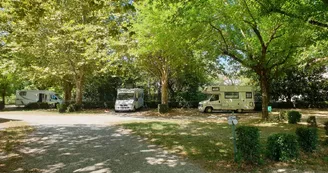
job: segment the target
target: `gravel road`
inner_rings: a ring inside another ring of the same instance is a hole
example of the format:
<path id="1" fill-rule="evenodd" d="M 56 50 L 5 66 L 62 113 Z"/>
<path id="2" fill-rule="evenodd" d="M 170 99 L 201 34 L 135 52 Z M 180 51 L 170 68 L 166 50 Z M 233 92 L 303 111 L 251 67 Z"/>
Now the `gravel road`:
<path id="1" fill-rule="evenodd" d="M 0 118 L 4 118 L 16 120 L 22 120 L 36 127 L 35 132 L 28 136 L 25 143 L 19 150 L 20 159 L 15 159 L 15 162 L 11 162 L 6 165 L 8 172 L 15 172 L 22 173 L 31 172 L 36 173 L 40 172 L 45 173 L 76 173 L 80 172 L 97 173 L 196 173 L 206 172 L 196 165 L 192 164 L 185 159 L 180 158 L 165 151 L 156 146 L 147 144 L 146 140 L 134 135 L 131 135 L 129 131 L 109 124 L 130 121 L 142 121 L 147 119 L 141 118 L 103 114 L 104 115 L 60 115 L 55 113 L 35 112 L 16 112 L 0 112 Z M 0 152 L 0 163 L 10 156 Z"/>

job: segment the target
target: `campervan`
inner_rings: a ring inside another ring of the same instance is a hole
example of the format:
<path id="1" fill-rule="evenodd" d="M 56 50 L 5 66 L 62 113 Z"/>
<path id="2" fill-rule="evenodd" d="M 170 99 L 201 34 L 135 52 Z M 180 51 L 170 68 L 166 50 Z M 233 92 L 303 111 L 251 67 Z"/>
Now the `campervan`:
<path id="1" fill-rule="evenodd" d="M 135 88 L 129 89 L 122 88 L 117 90 L 117 97 L 115 103 L 115 111 L 134 111 L 144 106 L 144 90 L 139 88 Z"/>
<path id="2" fill-rule="evenodd" d="M 203 93 L 204 93 L 208 95 L 208 99 L 204 101 L 200 102 L 198 107 L 199 111 L 204 112 L 210 113 L 214 110 L 230 110 L 239 112 L 243 112 L 245 110 L 252 110 L 255 108 L 254 97 L 254 92 L 253 87 L 249 86 L 209 86 L 204 89 Z"/>
<path id="3" fill-rule="evenodd" d="M 21 106 L 21 105 L 25 106 L 31 103 L 41 102 L 45 102 L 51 105 L 56 106 L 57 104 L 61 104 L 63 101 L 61 97 L 59 95 L 52 91 L 42 90 L 17 90 L 16 93 L 16 100 L 15 102 L 17 106 Z"/>

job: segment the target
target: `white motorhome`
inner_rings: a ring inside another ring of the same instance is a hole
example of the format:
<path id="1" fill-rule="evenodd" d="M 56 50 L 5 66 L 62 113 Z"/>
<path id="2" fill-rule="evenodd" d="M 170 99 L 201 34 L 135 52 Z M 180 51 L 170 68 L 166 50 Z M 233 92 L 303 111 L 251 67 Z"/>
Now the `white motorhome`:
<path id="1" fill-rule="evenodd" d="M 198 107 L 199 111 L 203 112 L 207 112 L 209 113 L 213 111 L 214 110 L 230 110 L 239 112 L 243 112 L 245 110 L 252 110 L 255 108 L 254 97 L 254 92 L 253 87 L 249 86 L 209 86 L 204 89 L 203 93 L 207 94 L 209 96 L 207 100 L 200 102 Z"/>
<path id="2" fill-rule="evenodd" d="M 129 89 L 122 88 L 117 90 L 117 97 L 115 103 L 115 111 L 134 111 L 144 106 L 144 90 L 139 88 L 135 88 Z"/>
<path id="3" fill-rule="evenodd" d="M 24 105 L 25 106 L 31 103 L 40 102 L 45 102 L 54 106 L 58 105 L 56 104 L 61 104 L 63 101 L 61 97 L 59 95 L 52 91 L 44 90 L 17 90 L 16 93 L 16 99 L 15 104 L 18 106 Z"/>

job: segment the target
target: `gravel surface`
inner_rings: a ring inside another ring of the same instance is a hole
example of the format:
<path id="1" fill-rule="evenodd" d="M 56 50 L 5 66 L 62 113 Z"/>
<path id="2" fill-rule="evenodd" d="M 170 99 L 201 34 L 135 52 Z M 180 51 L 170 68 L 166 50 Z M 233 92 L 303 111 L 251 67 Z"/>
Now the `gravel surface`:
<path id="1" fill-rule="evenodd" d="M 18 125 L 27 123 L 36 127 L 36 131 L 27 137 L 23 146 L 19 148 L 19 155 L 11 156 L 4 153 L 0 153 L 0 162 L 6 163 L 5 168 L 5 172 L 32 173 L 73 173 L 83 172 L 94 173 L 190 173 L 200 173 L 205 172 L 200 168 L 175 155 L 170 154 L 156 146 L 147 144 L 146 140 L 132 134 L 128 131 L 115 126 L 109 126 L 113 124 L 132 121 L 147 121 L 147 118 L 132 117 L 125 114 L 111 114 L 107 113 L 101 114 L 59 114 L 55 112 L 23 111 L 9 111 L 7 112 L 0 112 L 0 118 L 15 120 L 11 122 L 0 123 L 0 128 L 6 128 L 6 124 L 15 122 Z M 12 157 L 18 157 L 12 162 L 8 162 Z"/>
<path id="2" fill-rule="evenodd" d="M 19 151 L 23 157 L 15 162 L 8 165 L 11 172 L 37 172 L 52 173 L 56 172 L 61 173 L 83 172 L 98 173 L 188 173 L 198 173 L 205 172 L 198 167 L 187 162 L 176 156 L 166 152 L 153 145 L 149 145 L 142 139 L 138 137 L 130 135 L 129 131 L 115 127 L 78 125 L 80 126 L 51 126 L 37 126 L 37 130 L 26 139 L 26 143 Z"/>

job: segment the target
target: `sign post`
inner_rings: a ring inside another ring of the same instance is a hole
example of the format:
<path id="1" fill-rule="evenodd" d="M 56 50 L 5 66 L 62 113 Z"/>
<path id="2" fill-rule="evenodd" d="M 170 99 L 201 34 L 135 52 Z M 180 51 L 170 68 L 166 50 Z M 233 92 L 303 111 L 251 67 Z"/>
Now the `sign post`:
<path id="1" fill-rule="evenodd" d="M 228 119 L 228 124 L 231 125 L 232 125 L 233 140 L 234 154 L 234 160 L 236 163 L 237 159 L 237 150 L 236 141 L 235 126 L 238 122 L 236 116 L 234 116 L 234 112 L 232 112 L 232 116 L 229 116 Z"/>

